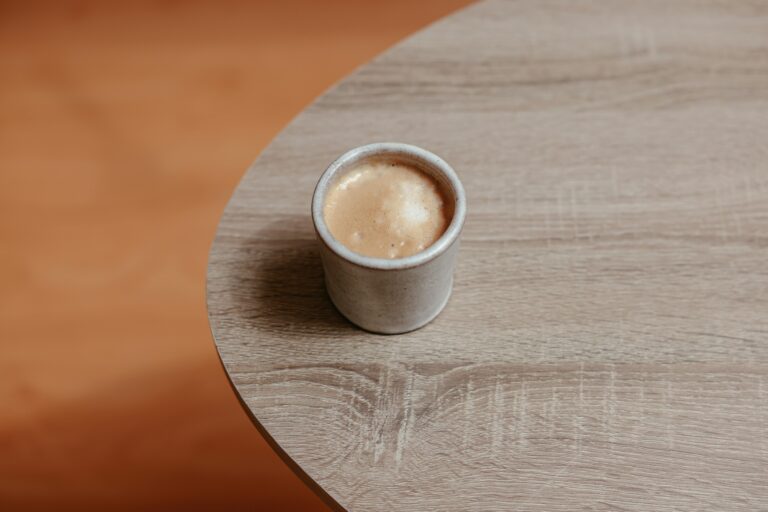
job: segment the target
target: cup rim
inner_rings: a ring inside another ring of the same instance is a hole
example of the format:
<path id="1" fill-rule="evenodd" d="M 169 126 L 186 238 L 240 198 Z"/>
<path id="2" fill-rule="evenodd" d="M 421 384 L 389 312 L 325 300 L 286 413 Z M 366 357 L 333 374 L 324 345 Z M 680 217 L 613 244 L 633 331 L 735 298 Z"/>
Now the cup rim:
<path id="1" fill-rule="evenodd" d="M 337 255 L 347 261 L 361 267 L 380 270 L 396 270 L 420 266 L 443 254 L 459 238 L 466 216 L 466 198 L 463 186 L 456 173 L 450 165 L 432 152 L 410 144 L 391 142 L 377 142 L 356 147 L 347 151 L 331 163 L 322 174 L 315 188 L 312 200 L 311 211 L 314 228 L 320 240 Z M 403 258 L 380 258 L 363 255 L 352 250 L 333 237 L 325 221 L 323 209 L 325 197 L 329 186 L 337 173 L 357 162 L 379 156 L 409 156 L 422 161 L 445 177 L 452 191 L 455 200 L 453 216 L 447 229 L 434 243 L 422 251 Z"/>

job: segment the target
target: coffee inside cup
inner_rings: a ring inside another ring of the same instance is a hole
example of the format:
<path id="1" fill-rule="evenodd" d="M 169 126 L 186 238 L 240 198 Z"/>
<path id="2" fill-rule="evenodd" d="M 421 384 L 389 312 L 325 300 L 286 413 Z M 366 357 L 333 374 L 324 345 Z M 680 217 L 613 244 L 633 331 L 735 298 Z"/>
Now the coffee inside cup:
<path id="1" fill-rule="evenodd" d="M 332 235 L 340 242 L 353 251 L 366 256 L 392 259 L 410 256 L 426 249 L 441 237 L 449 225 L 453 215 L 453 205 L 441 184 L 430 174 L 411 164 L 397 160 L 381 158 L 360 162 L 342 174 L 328 189 L 323 206 L 324 219 Z"/>

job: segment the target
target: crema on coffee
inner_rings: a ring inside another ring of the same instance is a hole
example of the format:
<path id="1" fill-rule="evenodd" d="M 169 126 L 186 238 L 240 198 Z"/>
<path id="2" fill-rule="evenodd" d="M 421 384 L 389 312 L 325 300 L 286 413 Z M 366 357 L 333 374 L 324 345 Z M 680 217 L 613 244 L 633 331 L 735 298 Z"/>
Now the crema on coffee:
<path id="1" fill-rule="evenodd" d="M 323 211 L 325 221 L 332 235 L 351 250 L 363 255 L 380 258 L 402 258 L 420 252 L 434 243 L 446 230 L 451 220 L 453 210 L 436 180 L 418 168 L 395 161 L 374 160 L 360 163 L 337 179 L 329 189 L 326 195 Z"/>

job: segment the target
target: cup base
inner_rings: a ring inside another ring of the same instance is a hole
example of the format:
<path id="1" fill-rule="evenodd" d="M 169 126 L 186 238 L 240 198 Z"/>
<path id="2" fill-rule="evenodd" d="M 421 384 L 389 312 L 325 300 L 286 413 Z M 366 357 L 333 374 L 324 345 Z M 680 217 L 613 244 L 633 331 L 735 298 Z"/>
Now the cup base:
<path id="1" fill-rule="evenodd" d="M 390 329 L 385 327 L 374 327 L 364 325 L 364 322 L 357 322 L 346 315 L 343 311 L 337 304 L 332 294 L 328 293 L 331 302 L 340 314 L 350 322 L 356 326 L 366 331 L 374 334 L 391 335 L 403 334 L 417 330 L 425 326 L 435 320 L 445 308 L 450 300 L 452 294 L 453 284 L 453 279 L 451 279 L 446 296 L 435 312 L 429 315 L 423 320 L 421 320 L 405 327 L 398 327 Z"/>

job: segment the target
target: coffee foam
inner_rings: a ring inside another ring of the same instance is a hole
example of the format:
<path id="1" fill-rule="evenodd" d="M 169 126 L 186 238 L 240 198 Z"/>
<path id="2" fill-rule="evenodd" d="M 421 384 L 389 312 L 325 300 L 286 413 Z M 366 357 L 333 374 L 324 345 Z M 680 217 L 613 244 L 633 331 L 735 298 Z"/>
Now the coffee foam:
<path id="1" fill-rule="evenodd" d="M 329 189 L 326 195 L 324 207 L 325 221 L 334 237 L 353 251 L 369 256 L 384 258 L 402 258 L 426 249 L 442 235 L 449 224 L 452 211 L 435 179 L 414 167 L 395 161 L 375 160 L 362 163 L 340 177 Z"/>

